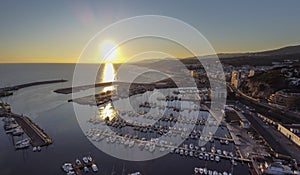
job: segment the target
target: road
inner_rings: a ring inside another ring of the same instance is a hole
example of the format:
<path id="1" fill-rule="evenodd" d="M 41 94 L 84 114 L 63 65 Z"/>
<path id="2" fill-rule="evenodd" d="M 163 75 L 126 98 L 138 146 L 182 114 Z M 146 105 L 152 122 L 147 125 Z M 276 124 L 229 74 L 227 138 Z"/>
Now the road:
<path id="1" fill-rule="evenodd" d="M 289 113 L 286 113 L 281 110 L 278 109 L 265 103 L 261 102 L 258 100 L 248 96 L 232 86 L 228 83 L 227 82 L 227 86 L 230 91 L 235 94 L 236 94 L 236 98 L 243 103 L 254 108 L 255 108 L 256 111 L 277 122 L 286 123 L 291 123 L 289 124 L 296 123 L 300 123 L 300 117 L 297 115 Z"/>
<path id="2" fill-rule="evenodd" d="M 257 117 L 257 114 L 253 113 L 252 114 L 244 113 L 244 116 L 251 122 L 251 126 L 263 137 L 275 152 L 281 154 L 290 156 L 297 159 L 299 162 L 300 160 L 300 156 L 298 153 L 300 152 L 300 148 L 298 147 L 283 135 L 276 129 L 272 126 L 269 126 L 264 123 L 261 119 Z"/>

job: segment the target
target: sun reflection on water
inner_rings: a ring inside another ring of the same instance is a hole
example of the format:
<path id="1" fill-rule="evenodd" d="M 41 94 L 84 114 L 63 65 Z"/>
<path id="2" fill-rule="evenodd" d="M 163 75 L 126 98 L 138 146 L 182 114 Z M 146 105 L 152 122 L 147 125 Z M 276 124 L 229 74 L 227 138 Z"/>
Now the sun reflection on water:
<path id="1" fill-rule="evenodd" d="M 105 64 L 104 67 L 102 77 L 102 82 L 114 82 L 115 80 L 115 70 L 113 66 L 113 64 L 109 63 Z M 107 86 L 103 88 L 103 92 L 112 91 L 114 90 L 114 87 L 112 86 Z"/>
<path id="2" fill-rule="evenodd" d="M 100 82 L 114 82 L 115 80 L 115 70 L 113 66 L 113 64 L 109 63 L 105 64 L 104 65 L 104 66 L 101 78 L 102 81 Z M 110 102 L 103 107 L 100 108 L 99 111 L 100 118 L 104 120 L 107 118 L 110 120 L 111 120 L 117 116 L 117 114 L 112 105 L 111 104 Z M 104 92 L 116 90 L 115 89 L 113 85 L 111 86 L 105 86 L 102 91 Z"/>
<path id="3" fill-rule="evenodd" d="M 115 71 L 113 65 L 114 64 L 109 63 L 107 64 L 105 64 L 104 67 L 102 77 L 102 82 L 111 82 L 115 81 Z"/>
<path id="4" fill-rule="evenodd" d="M 105 120 L 107 117 L 110 121 L 111 120 L 117 116 L 117 114 L 112 105 L 110 104 L 112 103 L 110 103 L 106 104 L 103 108 L 102 106 L 99 110 L 99 117 L 103 120 Z"/>

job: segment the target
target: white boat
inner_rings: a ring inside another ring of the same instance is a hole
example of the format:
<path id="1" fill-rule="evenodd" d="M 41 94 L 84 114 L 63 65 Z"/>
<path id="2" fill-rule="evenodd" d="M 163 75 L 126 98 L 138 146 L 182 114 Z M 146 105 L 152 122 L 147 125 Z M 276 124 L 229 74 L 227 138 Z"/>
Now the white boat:
<path id="1" fill-rule="evenodd" d="M 143 175 L 139 172 L 134 172 L 136 173 L 131 173 L 128 175 Z"/>
<path id="2" fill-rule="evenodd" d="M 159 150 L 162 152 L 166 151 L 164 150 L 166 149 L 162 146 Z"/>
<path id="3" fill-rule="evenodd" d="M 22 149 L 27 148 L 31 145 L 30 144 L 29 142 L 23 142 L 17 145 L 15 145 L 16 150 L 17 149 Z"/>
<path id="4" fill-rule="evenodd" d="M 199 173 L 202 174 L 204 173 L 204 169 L 203 168 L 199 168 Z"/>
<path id="5" fill-rule="evenodd" d="M 179 154 L 182 155 L 184 154 L 184 150 L 182 149 L 181 148 Z"/>
<path id="6" fill-rule="evenodd" d="M 229 143 L 229 141 L 227 140 L 225 140 L 225 144 L 228 145 Z"/>
<path id="7" fill-rule="evenodd" d="M 89 168 L 85 166 L 83 169 L 85 173 L 86 171 L 86 173 L 89 172 Z"/>
<path id="8" fill-rule="evenodd" d="M 33 152 L 36 152 L 37 151 L 37 147 L 33 147 Z"/>
<path id="9" fill-rule="evenodd" d="M 193 157 L 194 153 L 193 155 L 193 151 L 190 151 L 189 153 L 190 157 Z"/>
<path id="10" fill-rule="evenodd" d="M 89 162 L 92 162 L 93 160 L 91 156 L 88 156 L 87 158 Z"/>
<path id="11" fill-rule="evenodd" d="M 189 153 L 186 149 L 184 153 L 186 157 L 187 156 L 188 156 Z"/>
<path id="12" fill-rule="evenodd" d="M 82 166 L 82 164 L 80 160 L 78 159 L 76 159 L 75 162 L 77 166 Z"/>
<path id="13" fill-rule="evenodd" d="M 129 144 L 129 140 L 128 139 L 124 142 L 124 146 L 128 146 Z"/>
<path id="14" fill-rule="evenodd" d="M 99 134 L 96 139 L 95 141 L 99 142 L 104 139 L 104 136 L 101 134 Z"/>
<path id="15" fill-rule="evenodd" d="M 96 164 L 92 164 L 91 169 L 92 167 L 93 172 L 98 172 L 98 168 Z"/>
<path id="16" fill-rule="evenodd" d="M 189 146 L 190 149 L 192 150 L 194 147 L 195 146 L 191 143 Z"/>
<path id="17" fill-rule="evenodd" d="M 73 171 L 69 171 L 68 173 L 67 171 L 67 175 L 75 175 L 77 174 Z"/>
<path id="18" fill-rule="evenodd" d="M 149 150 L 150 146 L 150 143 L 148 141 L 145 146 L 145 149 L 148 150 Z"/>
<path id="19" fill-rule="evenodd" d="M 23 142 L 30 142 L 31 139 L 30 138 L 26 138 L 22 140 L 16 142 L 15 145 L 21 144 Z"/>
<path id="20" fill-rule="evenodd" d="M 155 144 L 151 144 L 149 148 L 150 153 L 151 152 L 154 152 L 155 148 Z"/>
<path id="21" fill-rule="evenodd" d="M 108 143 L 110 143 L 110 138 L 108 136 L 106 139 L 107 144 Z"/>
<path id="22" fill-rule="evenodd" d="M 211 154 L 210 156 L 210 160 L 213 161 L 214 159 L 214 155 Z"/>
<path id="23" fill-rule="evenodd" d="M 201 147 L 201 151 L 203 152 L 207 149 L 205 147 Z"/>
<path id="24" fill-rule="evenodd" d="M 134 140 L 130 140 L 129 143 L 129 148 L 133 147 L 135 143 Z"/>
<path id="25" fill-rule="evenodd" d="M 228 154 L 226 150 L 223 150 L 223 153 L 226 157 L 227 155 Z"/>
<path id="26" fill-rule="evenodd" d="M 219 156 L 215 156 L 216 163 L 217 162 L 221 161 L 220 160 L 220 157 Z"/>
<path id="27" fill-rule="evenodd" d="M 6 130 L 11 130 L 16 128 L 20 126 L 19 125 L 15 123 L 11 123 L 13 124 L 5 125 L 4 128 Z"/>
<path id="28" fill-rule="evenodd" d="M 183 131 L 181 134 L 181 138 L 184 139 L 186 138 L 186 135 Z"/>
<path id="29" fill-rule="evenodd" d="M 236 166 L 237 164 L 237 162 L 233 159 L 231 159 L 231 161 L 232 165 Z"/>
<path id="30" fill-rule="evenodd" d="M 214 153 L 216 152 L 216 150 L 214 146 L 211 148 L 211 152 Z"/>
<path id="31" fill-rule="evenodd" d="M 194 169 L 194 173 L 197 174 L 199 174 L 199 168 L 195 167 Z"/>
<path id="32" fill-rule="evenodd" d="M 111 136 L 110 138 L 110 142 L 113 143 L 116 141 L 116 137 L 115 136 Z"/>
<path id="33" fill-rule="evenodd" d="M 23 134 L 24 133 L 23 129 L 20 128 L 16 128 L 12 133 L 13 136 L 18 136 Z"/>
<path id="34" fill-rule="evenodd" d="M 207 174 L 208 172 L 207 168 L 204 168 L 203 170 L 204 174 Z"/>
<path id="35" fill-rule="evenodd" d="M 88 162 L 88 158 L 87 157 L 83 157 L 83 161 L 86 165 Z"/>
<path id="36" fill-rule="evenodd" d="M 138 145 L 139 148 L 142 149 L 146 146 L 145 145 L 143 142 L 140 142 Z"/>
<path id="37" fill-rule="evenodd" d="M 74 170 L 73 169 L 73 168 L 71 163 L 65 163 L 62 167 L 63 171 L 65 171 L 67 173 Z"/>
<path id="38" fill-rule="evenodd" d="M 203 158 L 203 153 L 200 152 L 198 157 L 200 158 L 198 159 L 203 159 L 204 157 Z"/>

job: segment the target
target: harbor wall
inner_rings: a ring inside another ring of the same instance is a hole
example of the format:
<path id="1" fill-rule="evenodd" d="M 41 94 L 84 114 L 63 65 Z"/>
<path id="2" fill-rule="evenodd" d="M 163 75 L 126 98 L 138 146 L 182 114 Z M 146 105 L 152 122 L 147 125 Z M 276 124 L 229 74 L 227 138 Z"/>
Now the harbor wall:
<path id="1" fill-rule="evenodd" d="M 284 125 L 278 124 L 278 128 L 277 129 L 283 134 L 299 146 L 300 146 L 300 138 L 295 134 L 288 129 L 283 126 Z"/>

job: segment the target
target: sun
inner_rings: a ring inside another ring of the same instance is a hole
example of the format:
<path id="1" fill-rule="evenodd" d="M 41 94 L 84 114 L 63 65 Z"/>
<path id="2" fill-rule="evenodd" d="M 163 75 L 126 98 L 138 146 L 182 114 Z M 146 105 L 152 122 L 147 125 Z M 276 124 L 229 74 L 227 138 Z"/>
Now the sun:
<path id="1" fill-rule="evenodd" d="M 113 41 L 109 40 L 106 40 L 101 43 L 101 61 L 101 62 L 110 63 L 112 63 L 119 62 L 121 58 L 120 56 L 120 52 L 118 47 Z"/>

